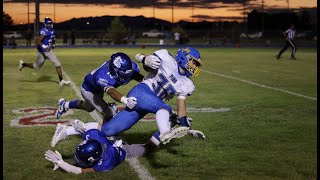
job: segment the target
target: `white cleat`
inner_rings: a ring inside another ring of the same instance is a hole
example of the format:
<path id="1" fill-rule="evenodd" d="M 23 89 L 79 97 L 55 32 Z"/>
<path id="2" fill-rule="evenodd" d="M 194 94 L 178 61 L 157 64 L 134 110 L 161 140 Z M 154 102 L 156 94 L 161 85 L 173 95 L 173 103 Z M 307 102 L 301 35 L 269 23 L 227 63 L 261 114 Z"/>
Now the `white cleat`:
<path id="1" fill-rule="evenodd" d="M 73 127 L 74 127 L 76 131 L 82 134 L 86 131 L 85 124 L 80 120 L 77 119 L 72 122 L 71 123 Z"/>
<path id="2" fill-rule="evenodd" d="M 69 85 L 70 83 L 70 81 L 61 80 L 59 83 L 60 86 Z"/>
<path id="3" fill-rule="evenodd" d="M 164 144 L 165 144 L 169 143 L 171 139 L 178 138 L 180 138 L 186 135 L 187 135 L 188 131 L 189 131 L 190 127 L 179 127 L 177 128 L 173 128 L 168 131 L 164 133 L 159 135 L 160 141 Z"/>
<path id="4" fill-rule="evenodd" d="M 51 142 L 51 146 L 54 147 L 55 147 L 56 144 L 62 140 L 66 139 L 67 135 L 66 131 L 67 127 L 67 125 L 59 123 L 58 122 L 55 133 L 52 138 Z"/>
<path id="5" fill-rule="evenodd" d="M 24 66 L 23 65 L 24 61 L 23 60 L 19 60 L 19 71 L 21 71 L 22 70 Z"/>
<path id="6" fill-rule="evenodd" d="M 66 100 L 62 98 L 58 100 L 60 101 L 58 102 L 59 106 L 59 107 L 56 112 L 56 118 L 59 119 L 61 115 L 67 111 L 69 109 L 65 108 L 65 106 Z"/>

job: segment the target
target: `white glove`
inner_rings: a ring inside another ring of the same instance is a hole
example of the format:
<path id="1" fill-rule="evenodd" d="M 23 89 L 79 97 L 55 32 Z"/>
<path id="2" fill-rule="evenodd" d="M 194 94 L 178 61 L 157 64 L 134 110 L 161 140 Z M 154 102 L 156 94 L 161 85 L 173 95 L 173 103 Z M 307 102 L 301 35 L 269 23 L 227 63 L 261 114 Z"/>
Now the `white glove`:
<path id="1" fill-rule="evenodd" d="M 125 104 L 128 108 L 133 109 L 137 103 L 137 99 L 135 97 L 131 97 L 127 98 L 128 97 L 122 96 L 120 101 Z"/>
<path id="2" fill-rule="evenodd" d="M 45 153 L 45 158 L 55 164 L 54 170 L 58 169 L 57 168 L 56 165 L 58 165 L 62 163 L 63 162 L 64 162 L 62 158 L 62 155 L 57 151 L 53 152 L 52 150 L 47 150 Z"/>
<path id="3" fill-rule="evenodd" d="M 135 55 L 136 60 L 143 63 L 144 64 L 149 67 L 153 69 L 158 69 L 160 65 L 161 61 L 157 56 L 151 55 L 146 56 L 146 55 L 139 53 Z M 143 61 L 144 58 L 144 63 Z"/>
<path id="4" fill-rule="evenodd" d="M 146 56 L 145 59 L 144 64 L 149 67 L 153 69 L 158 69 L 160 65 L 161 60 L 156 56 L 152 55 L 148 55 L 150 56 Z"/>
<path id="5" fill-rule="evenodd" d="M 192 130 L 192 129 L 188 131 L 188 134 L 193 136 L 197 138 L 204 139 L 205 139 L 205 137 L 204 133 L 198 130 Z"/>

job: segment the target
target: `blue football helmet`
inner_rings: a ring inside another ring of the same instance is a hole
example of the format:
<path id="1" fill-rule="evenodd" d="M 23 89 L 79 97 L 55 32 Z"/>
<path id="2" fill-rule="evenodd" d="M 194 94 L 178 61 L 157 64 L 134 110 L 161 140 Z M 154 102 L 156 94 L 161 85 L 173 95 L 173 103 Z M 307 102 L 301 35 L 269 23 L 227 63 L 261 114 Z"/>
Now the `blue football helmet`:
<path id="1" fill-rule="evenodd" d="M 176 56 L 176 60 L 179 66 L 180 67 L 185 71 L 185 75 L 188 77 L 192 77 L 193 78 L 198 76 L 201 70 L 199 69 L 202 67 L 202 63 L 200 59 L 200 53 L 194 48 L 190 47 L 186 47 L 178 50 Z"/>
<path id="2" fill-rule="evenodd" d="M 96 140 L 92 139 L 88 139 L 83 141 L 77 146 L 76 151 L 74 155 L 74 158 L 77 164 L 78 165 L 83 168 L 89 168 L 94 166 L 101 158 L 103 154 L 104 149 L 102 145 Z"/>
<path id="3" fill-rule="evenodd" d="M 124 83 L 133 75 L 133 67 L 132 62 L 128 55 L 124 54 L 126 53 L 117 52 L 111 56 L 109 64 L 109 69 L 112 75 L 116 76 L 116 79 Z"/>
<path id="4" fill-rule="evenodd" d="M 53 20 L 52 22 L 51 18 L 47 17 L 45 19 L 44 17 L 43 23 L 45 27 L 49 29 L 53 29 Z"/>

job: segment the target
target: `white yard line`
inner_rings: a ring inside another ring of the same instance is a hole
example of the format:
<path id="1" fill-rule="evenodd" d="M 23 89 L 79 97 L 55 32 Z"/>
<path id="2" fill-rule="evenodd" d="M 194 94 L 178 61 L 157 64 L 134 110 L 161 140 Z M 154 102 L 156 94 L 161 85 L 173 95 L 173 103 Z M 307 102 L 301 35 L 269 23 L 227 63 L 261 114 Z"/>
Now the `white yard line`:
<path id="1" fill-rule="evenodd" d="M 271 89 L 277 91 L 284 92 L 282 93 L 290 94 L 295 96 L 302 97 L 308 99 L 317 101 L 317 99 L 318 98 L 314 97 L 307 96 L 293 92 L 286 90 L 285 90 L 278 88 L 268 86 L 261 84 L 260 84 L 246 80 L 235 77 L 222 74 L 218 73 L 205 70 L 201 70 L 204 72 L 215 75 L 222 77 L 223 77 L 236 80 L 253 85 L 264 88 Z"/>
<path id="2" fill-rule="evenodd" d="M 154 179 L 148 171 L 144 166 L 140 164 L 139 160 L 137 158 L 133 158 L 127 159 L 126 157 L 126 160 L 133 169 L 138 175 L 140 179 L 145 180 L 152 180 Z M 82 94 L 81 96 L 80 90 L 71 79 L 65 71 L 64 72 L 64 76 L 66 79 L 66 80 L 70 81 L 70 85 L 71 87 L 75 92 L 77 96 L 81 99 L 82 99 Z M 94 111 L 90 113 L 90 114 L 93 119 L 98 122 L 102 122 L 102 119 L 96 111 Z"/>

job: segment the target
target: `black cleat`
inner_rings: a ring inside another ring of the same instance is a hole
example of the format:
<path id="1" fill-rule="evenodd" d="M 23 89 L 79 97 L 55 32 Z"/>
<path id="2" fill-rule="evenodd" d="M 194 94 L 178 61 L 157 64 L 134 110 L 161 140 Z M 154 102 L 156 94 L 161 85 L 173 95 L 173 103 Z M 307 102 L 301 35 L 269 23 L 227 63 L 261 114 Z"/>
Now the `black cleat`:
<path id="1" fill-rule="evenodd" d="M 291 57 L 292 60 L 296 60 L 296 58 L 295 57 Z"/>
<path id="2" fill-rule="evenodd" d="M 275 56 L 278 61 L 280 58 L 280 56 L 278 55 L 276 56 Z"/>

